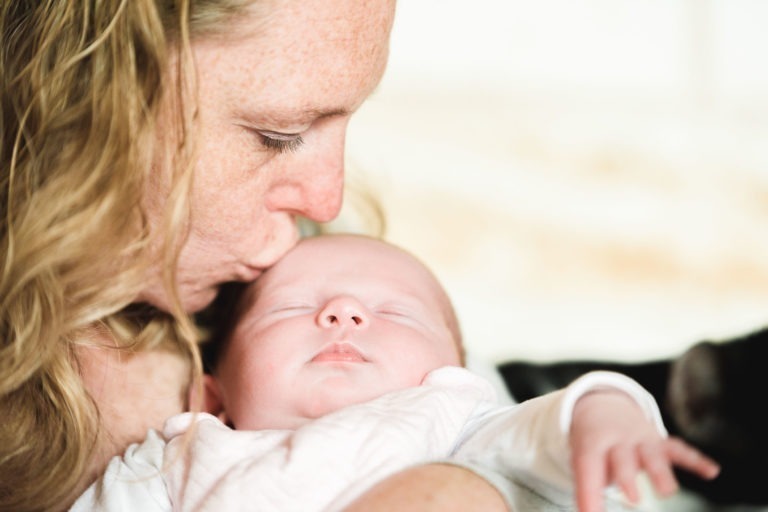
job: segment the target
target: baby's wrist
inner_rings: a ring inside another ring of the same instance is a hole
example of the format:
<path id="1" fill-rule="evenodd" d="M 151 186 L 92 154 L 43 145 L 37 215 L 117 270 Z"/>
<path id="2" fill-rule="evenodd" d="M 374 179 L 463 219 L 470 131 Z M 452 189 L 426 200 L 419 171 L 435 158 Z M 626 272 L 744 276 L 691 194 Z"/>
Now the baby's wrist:
<path id="1" fill-rule="evenodd" d="M 575 417 L 577 401 L 580 409 L 598 409 L 593 405 L 597 402 L 612 400 L 613 407 L 618 407 L 634 418 L 630 411 L 637 410 L 645 420 L 651 422 L 662 436 L 666 437 L 666 431 L 663 425 L 660 412 L 654 398 L 641 386 L 635 381 L 627 376 L 614 372 L 596 371 L 583 375 L 570 384 L 565 390 L 560 415 L 560 431 L 567 435 Z M 634 408 L 624 408 L 624 399 L 636 404 Z M 614 411 L 609 411 L 610 415 L 615 415 Z"/>
<path id="2" fill-rule="evenodd" d="M 611 410 L 611 412 L 615 412 L 617 407 L 621 407 L 621 414 L 629 413 L 633 410 L 643 421 L 647 421 L 642 409 L 635 399 L 623 390 L 612 388 L 598 388 L 586 392 L 575 401 L 573 412 L 573 416 L 574 420 L 581 414 L 585 412 L 590 413 L 595 409 Z"/>

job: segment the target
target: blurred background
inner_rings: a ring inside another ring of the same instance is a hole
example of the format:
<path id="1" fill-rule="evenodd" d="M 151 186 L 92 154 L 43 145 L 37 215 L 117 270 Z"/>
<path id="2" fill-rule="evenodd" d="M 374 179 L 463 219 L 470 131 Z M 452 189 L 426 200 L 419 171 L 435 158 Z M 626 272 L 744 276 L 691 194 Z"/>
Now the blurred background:
<path id="1" fill-rule="evenodd" d="M 469 351 L 492 361 L 583 358 L 637 361 L 676 355 L 696 341 L 738 336 L 768 324 L 768 29 L 768 1 L 750 0 L 401 0 L 398 5 L 388 70 L 381 86 L 353 119 L 347 144 L 352 183 L 364 183 L 383 205 L 387 220 L 386 238 L 410 250 L 431 266 L 455 301 Z"/>

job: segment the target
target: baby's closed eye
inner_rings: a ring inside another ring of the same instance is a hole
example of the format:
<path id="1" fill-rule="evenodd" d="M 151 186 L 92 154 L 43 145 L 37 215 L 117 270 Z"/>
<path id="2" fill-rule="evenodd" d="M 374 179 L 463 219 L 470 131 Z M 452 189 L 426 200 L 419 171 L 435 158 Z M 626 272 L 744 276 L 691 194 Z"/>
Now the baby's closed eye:
<path id="1" fill-rule="evenodd" d="M 379 307 L 374 310 L 374 314 L 380 317 L 390 321 L 409 325 L 422 324 L 421 317 L 415 309 L 402 306 L 396 306 L 386 305 L 388 306 Z"/>
<path id="2" fill-rule="evenodd" d="M 276 304 L 275 306 L 267 310 L 266 315 L 271 316 L 277 315 L 280 316 L 288 316 L 304 314 L 315 311 L 317 307 L 307 302 L 286 302 L 284 303 Z"/>

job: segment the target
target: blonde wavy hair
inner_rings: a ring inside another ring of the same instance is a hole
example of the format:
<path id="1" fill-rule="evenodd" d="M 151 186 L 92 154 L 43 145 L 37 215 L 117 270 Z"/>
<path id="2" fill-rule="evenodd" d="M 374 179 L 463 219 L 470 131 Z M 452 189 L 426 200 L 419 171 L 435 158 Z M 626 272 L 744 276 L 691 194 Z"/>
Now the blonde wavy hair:
<path id="1" fill-rule="evenodd" d="M 0 511 L 50 510 L 62 507 L 83 475 L 99 435 L 99 413 L 80 381 L 75 348 L 93 342 L 95 332 L 108 333 L 118 348 L 133 351 L 163 347 L 188 355 L 196 372 L 200 371 L 196 334 L 176 295 L 173 268 L 186 233 L 194 151 L 191 134 L 195 121 L 193 69 L 188 49 L 191 39 L 227 29 L 224 23 L 254 0 L 12 0 L 0 4 L 0 235 L 0 430 Z M 151 167 L 151 157 L 158 149 L 173 155 L 173 181 L 165 218 L 164 281 L 175 306 L 169 314 L 128 307 L 141 290 L 150 255 L 148 226 L 141 209 L 141 195 Z M 173 96 L 179 132 L 174 147 L 159 148 L 154 129 L 161 101 Z M 183 57 L 169 70 L 169 53 L 176 50 Z"/>

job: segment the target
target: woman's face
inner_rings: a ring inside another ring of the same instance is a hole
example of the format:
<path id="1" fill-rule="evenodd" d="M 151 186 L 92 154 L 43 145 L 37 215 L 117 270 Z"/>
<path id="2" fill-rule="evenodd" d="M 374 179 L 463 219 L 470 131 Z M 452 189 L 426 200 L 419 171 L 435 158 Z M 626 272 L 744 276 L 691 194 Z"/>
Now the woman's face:
<path id="1" fill-rule="evenodd" d="M 200 310 L 214 298 L 219 285 L 228 281 L 251 281 L 279 259 L 297 240 L 294 215 L 302 215 L 320 222 L 334 218 L 341 207 L 345 132 L 349 117 L 380 81 L 387 59 L 388 39 L 394 12 L 394 0 L 274 0 L 266 18 L 254 12 L 236 19 L 227 34 L 194 41 L 193 46 L 198 82 L 197 154 L 192 196 L 189 235 L 180 254 L 177 277 L 183 306 L 188 311 Z M 143 205 L 157 241 L 162 240 L 161 220 L 168 193 L 166 174 L 155 168 Z M 168 310 L 169 299 L 162 285 L 162 257 L 158 254 L 139 299 Z"/>

